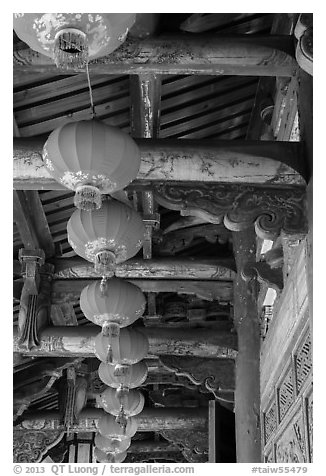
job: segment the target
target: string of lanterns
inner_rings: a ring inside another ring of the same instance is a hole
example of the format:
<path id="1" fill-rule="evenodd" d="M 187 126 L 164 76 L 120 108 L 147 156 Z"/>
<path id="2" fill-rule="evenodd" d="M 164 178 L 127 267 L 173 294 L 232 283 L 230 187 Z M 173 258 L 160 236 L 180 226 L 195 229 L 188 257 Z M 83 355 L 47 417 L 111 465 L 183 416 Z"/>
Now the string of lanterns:
<path id="1" fill-rule="evenodd" d="M 146 381 L 148 370 L 144 361 L 149 349 L 148 339 L 141 331 L 128 327 L 143 315 L 146 305 L 145 296 L 137 286 L 114 276 L 117 264 L 125 261 L 136 255 L 143 245 L 145 229 L 141 216 L 129 205 L 108 197 L 107 194 L 123 189 L 138 173 L 140 162 L 139 150 L 133 139 L 120 131 L 94 120 L 68 124 L 53 131 L 44 146 L 43 157 L 47 169 L 56 180 L 76 192 L 74 204 L 78 207 L 67 222 L 68 241 L 77 255 L 94 264 L 95 270 L 102 279 L 95 281 L 84 288 L 80 296 L 80 307 L 87 319 L 103 329 L 95 338 L 94 347 L 95 356 L 101 361 L 98 372 L 100 378 L 107 387 L 103 393 L 97 397 L 97 406 L 102 407 L 104 412 L 98 423 L 98 433 L 95 438 L 95 456 L 98 462 L 122 462 L 125 458 L 133 436 L 137 430 L 136 416 L 143 410 L 145 399 L 137 388 Z"/>

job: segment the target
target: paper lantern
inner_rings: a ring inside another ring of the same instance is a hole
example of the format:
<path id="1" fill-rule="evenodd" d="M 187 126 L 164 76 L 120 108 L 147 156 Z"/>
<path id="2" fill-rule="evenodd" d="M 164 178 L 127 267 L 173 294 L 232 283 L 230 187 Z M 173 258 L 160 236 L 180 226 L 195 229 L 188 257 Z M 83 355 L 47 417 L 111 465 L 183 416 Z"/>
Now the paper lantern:
<path id="1" fill-rule="evenodd" d="M 145 401 L 144 397 L 139 390 L 120 389 L 116 390 L 113 388 L 107 388 L 100 396 L 101 405 L 104 410 L 109 413 L 117 417 L 122 417 L 124 416 L 128 418 L 139 414 L 143 410 Z"/>
<path id="2" fill-rule="evenodd" d="M 143 359 L 147 355 L 149 348 L 148 338 L 141 332 L 135 329 L 125 328 L 119 330 L 119 333 L 113 333 L 111 328 L 108 330 L 110 331 L 109 335 L 103 335 L 103 333 L 98 334 L 95 339 L 95 354 L 98 359 L 105 363 L 122 364 L 126 364 L 128 365 L 136 363 Z"/>
<path id="3" fill-rule="evenodd" d="M 95 448 L 94 453 L 95 459 L 96 457 L 97 462 L 104 463 L 120 463 L 124 461 L 127 455 L 127 452 L 115 453 L 106 453 L 97 448 Z"/>
<path id="4" fill-rule="evenodd" d="M 100 419 L 98 423 L 98 428 L 101 435 L 110 438 L 124 439 L 133 437 L 137 431 L 138 426 L 136 421 L 134 417 L 129 418 L 125 426 L 121 426 L 116 420 L 114 416 L 106 412 Z"/>
<path id="5" fill-rule="evenodd" d="M 106 282 L 106 286 L 102 289 L 99 280 L 87 286 L 82 290 L 80 298 L 80 307 L 86 318 L 97 325 L 102 326 L 109 323 L 114 323 L 118 324 L 120 328 L 130 325 L 143 315 L 145 310 L 146 302 L 145 296 L 139 288 L 131 283 L 117 278 L 113 278 Z"/>
<path id="6" fill-rule="evenodd" d="M 121 386 L 131 389 L 141 386 L 145 381 L 147 377 L 148 373 L 148 369 L 146 363 L 143 361 L 130 365 L 123 365 L 119 364 L 117 365 L 109 364 L 102 362 L 99 367 L 98 371 L 99 377 L 104 383 L 110 387 L 117 388 Z"/>
<path id="7" fill-rule="evenodd" d="M 87 210 L 91 210 L 102 207 L 102 194 L 108 194 L 122 189 L 136 178 L 140 165 L 140 151 L 135 141 L 127 134 L 117 128 L 109 126 L 97 120 L 84 120 L 68 123 L 54 130 L 49 136 L 43 148 L 43 160 L 51 176 L 59 183 L 76 192 L 74 203 L 76 207 Z"/>
<path id="8" fill-rule="evenodd" d="M 67 224 L 68 241 L 73 249 L 78 255 L 87 260 L 94 263 L 96 272 L 103 276 L 112 276 L 114 272 L 116 264 L 126 261 L 136 255 L 141 248 L 143 244 L 145 230 L 141 216 L 132 208 L 116 200 L 106 200 L 100 209 L 89 212 L 82 210 L 75 210 Z"/>
<path id="9" fill-rule="evenodd" d="M 103 436 L 99 433 L 97 433 L 94 440 L 95 446 L 100 450 L 106 453 L 120 453 L 126 451 L 129 447 L 131 443 L 131 438 L 122 439 L 108 438 L 107 438 Z"/>
<path id="10" fill-rule="evenodd" d="M 16 34 L 34 50 L 53 59 L 58 68 L 81 68 L 90 60 L 109 54 L 117 48 L 125 41 L 128 31 L 134 23 L 136 14 L 126 13 L 15 13 L 13 24 Z"/>

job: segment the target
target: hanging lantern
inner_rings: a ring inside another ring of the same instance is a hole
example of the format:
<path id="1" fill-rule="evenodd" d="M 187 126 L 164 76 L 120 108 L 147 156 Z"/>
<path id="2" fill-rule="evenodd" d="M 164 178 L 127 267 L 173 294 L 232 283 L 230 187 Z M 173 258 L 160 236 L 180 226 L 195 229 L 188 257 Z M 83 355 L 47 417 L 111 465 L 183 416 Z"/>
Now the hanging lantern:
<path id="1" fill-rule="evenodd" d="M 112 325 L 109 329 L 109 334 L 105 335 L 102 333 L 98 334 L 95 339 L 95 354 L 98 359 L 105 363 L 122 364 L 126 364 L 128 365 L 136 363 L 143 359 L 148 354 L 149 346 L 148 338 L 141 332 L 135 329 L 125 328 L 120 330 L 118 325 L 116 330 Z"/>
<path id="2" fill-rule="evenodd" d="M 99 433 L 97 433 L 94 442 L 96 447 L 100 450 L 106 453 L 120 453 L 126 451 L 130 446 L 131 442 L 131 438 L 122 439 L 108 438 L 107 438 L 103 436 Z"/>
<path id="3" fill-rule="evenodd" d="M 96 457 L 97 462 L 102 463 L 120 463 L 124 461 L 127 455 L 127 452 L 115 453 L 109 453 L 104 452 L 97 448 L 95 448 L 94 453 L 95 459 Z"/>
<path id="4" fill-rule="evenodd" d="M 135 141 L 127 134 L 117 128 L 109 126 L 97 120 L 83 120 L 75 122 L 68 123 L 54 130 L 49 136 L 43 148 L 43 160 L 51 176 L 57 181 L 69 189 L 75 191 L 74 205 L 79 209 L 90 210 L 102 207 L 102 194 L 109 194 L 122 189 L 136 178 L 140 165 L 140 151 Z"/>
<path id="5" fill-rule="evenodd" d="M 128 31 L 135 22 L 136 14 L 124 13 L 15 13 L 14 18 L 14 29 L 19 38 L 26 43 L 34 50 L 53 59 L 57 67 L 64 68 L 83 68 L 88 61 L 109 54 L 117 48 L 125 41 Z"/>
<path id="6" fill-rule="evenodd" d="M 135 418 L 133 417 L 129 418 L 125 426 L 121 426 L 116 420 L 114 416 L 106 412 L 100 419 L 98 424 L 98 428 L 101 435 L 110 438 L 114 438 L 121 439 L 130 438 L 136 434 L 138 426 Z"/>
<path id="7" fill-rule="evenodd" d="M 147 377 L 148 371 L 147 364 L 143 361 L 141 361 L 132 365 L 119 364 L 115 365 L 102 362 L 99 367 L 98 371 L 99 377 L 104 383 L 110 387 L 117 388 L 121 386 L 131 389 L 141 386 L 145 381 Z"/>
<path id="8" fill-rule="evenodd" d="M 109 387 L 100 395 L 101 405 L 104 410 L 109 413 L 119 418 L 127 418 L 138 415 L 143 409 L 145 401 L 143 395 L 140 391 L 135 389 L 131 390 L 124 388 L 119 388 L 116 390 Z"/>
<path id="9" fill-rule="evenodd" d="M 111 277 L 113 275 L 116 264 L 123 262 L 136 255 L 142 246 L 144 237 L 145 230 L 141 216 L 132 208 L 116 200 L 108 200 L 103 203 L 103 207 L 90 213 L 83 210 L 75 210 L 67 223 L 68 241 L 76 253 L 83 258 L 95 264 L 95 270 L 99 275 Z"/>
<path id="10" fill-rule="evenodd" d="M 95 324 L 103 327 L 107 324 L 112 323 L 118 324 L 120 328 L 130 325 L 144 314 L 146 303 L 145 296 L 139 288 L 131 283 L 117 278 L 113 278 L 107 281 L 104 290 L 98 280 L 87 286 L 82 290 L 80 298 L 80 307 L 86 318 Z"/>

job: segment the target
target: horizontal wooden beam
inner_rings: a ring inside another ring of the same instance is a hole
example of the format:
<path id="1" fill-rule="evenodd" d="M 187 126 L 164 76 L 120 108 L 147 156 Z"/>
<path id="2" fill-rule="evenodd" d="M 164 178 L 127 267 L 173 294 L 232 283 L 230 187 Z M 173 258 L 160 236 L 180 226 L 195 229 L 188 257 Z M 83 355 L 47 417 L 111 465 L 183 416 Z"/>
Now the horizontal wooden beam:
<path id="1" fill-rule="evenodd" d="M 129 281 L 137 286 L 144 292 L 158 293 L 165 292 L 171 292 L 181 294 L 193 294 L 208 301 L 217 300 L 228 302 L 232 301 L 233 297 L 233 283 L 230 281 L 195 280 L 159 279 L 130 279 Z M 73 303 L 78 302 L 82 289 L 93 282 L 93 280 L 87 279 L 80 279 L 76 280 L 54 280 L 52 284 L 52 293 L 51 304 Z"/>
<path id="2" fill-rule="evenodd" d="M 303 161 L 301 144 L 293 142 L 239 141 L 214 141 L 155 139 L 137 139 L 141 154 L 141 165 L 137 178 L 132 185 L 162 181 L 224 183 L 242 183 L 280 185 L 305 185 Z M 37 136 L 29 138 L 15 138 L 13 154 L 14 162 L 13 167 L 14 189 L 44 189 L 61 190 L 66 188 L 51 177 L 42 160 L 42 150 L 47 136 Z"/>
<path id="3" fill-rule="evenodd" d="M 193 409 L 187 408 L 166 407 L 164 408 L 145 408 L 140 414 L 135 417 L 138 424 L 138 431 L 152 431 L 184 429 L 203 429 L 207 427 L 208 413 L 207 408 L 201 407 Z M 65 430 L 60 413 L 49 411 L 40 411 L 34 414 L 27 414 L 22 422 L 15 426 L 15 431 L 31 429 L 38 431 L 50 431 Z M 86 408 L 81 411 L 78 420 L 80 420 L 69 428 L 73 432 L 83 432 L 87 431 L 96 432 L 98 427 L 98 421 L 104 413 L 103 409 L 91 408 Z"/>
<path id="4" fill-rule="evenodd" d="M 153 279 L 192 280 L 233 281 L 235 278 L 234 264 L 231 259 L 221 259 L 161 258 L 148 260 L 138 259 L 131 259 L 123 263 L 118 264 L 115 273 L 116 277 L 127 279 Z M 95 272 L 93 264 L 79 257 L 72 258 L 60 258 L 55 261 L 55 271 L 52 279 L 98 279 L 99 275 Z"/>
<path id="5" fill-rule="evenodd" d="M 237 35 L 226 37 L 220 37 L 216 35 L 199 35 L 184 34 L 180 35 L 167 35 L 140 40 L 129 39 L 119 48 L 109 55 L 97 59 L 90 62 L 90 71 L 94 74 L 182 74 L 217 75 L 268 76 L 291 76 L 295 74 L 297 65 L 293 56 L 294 52 L 293 41 L 290 36 L 275 36 Z M 14 69 L 22 73 L 34 72 L 60 74 L 52 59 L 20 45 L 14 52 Z M 81 71 L 77 69 L 71 71 L 71 75 Z"/>
<path id="6" fill-rule="evenodd" d="M 210 358 L 235 358 L 237 354 L 236 347 L 236 335 L 228 331 L 222 330 L 213 332 L 209 329 L 193 329 L 141 328 L 141 331 L 148 337 L 149 343 L 149 354 L 154 355 L 185 355 Z M 44 356 L 53 357 L 94 357 L 94 339 L 102 329 L 98 326 L 91 326 L 85 326 L 49 327 L 42 330 L 39 337 L 40 346 L 27 351 L 19 347 L 18 336 L 14 327 L 14 338 L 13 351 L 16 352 L 40 357 Z"/>

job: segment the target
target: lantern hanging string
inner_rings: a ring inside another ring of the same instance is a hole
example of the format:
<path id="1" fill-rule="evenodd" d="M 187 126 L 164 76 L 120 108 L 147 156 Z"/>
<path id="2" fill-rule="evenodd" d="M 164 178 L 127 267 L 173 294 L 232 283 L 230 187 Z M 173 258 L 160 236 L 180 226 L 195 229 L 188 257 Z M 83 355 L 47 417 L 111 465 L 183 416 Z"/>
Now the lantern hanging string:
<path id="1" fill-rule="evenodd" d="M 89 68 L 89 64 L 87 60 L 86 65 L 86 72 L 88 84 L 89 90 L 90 102 L 90 106 L 92 118 L 93 120 L 95 117 L 95 109 L 93 99 L 92 88 L 90 80 Z"/>

